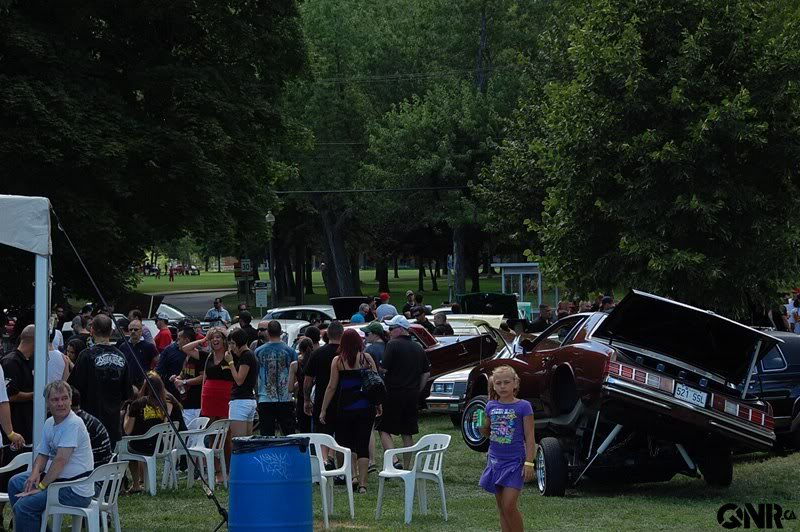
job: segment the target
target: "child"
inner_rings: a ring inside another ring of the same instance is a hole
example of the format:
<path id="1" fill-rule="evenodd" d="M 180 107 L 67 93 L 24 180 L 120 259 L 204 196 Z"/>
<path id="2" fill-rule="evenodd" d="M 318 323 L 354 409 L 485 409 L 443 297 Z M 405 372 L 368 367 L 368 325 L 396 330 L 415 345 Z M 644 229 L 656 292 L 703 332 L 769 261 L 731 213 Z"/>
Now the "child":
<path id="1" fill-rule="evenodd" d="M 522 516 L 518 508 L 518 499 L 524 481 L 530 481 L 534 475 L 534 456 L 535 446 L 533 409 L 528 401 L 517 399 L 516 395 L 519 389 L 519 378 L 512 366 L 504 365 L 494 369 L 489 382 L 490 400 L 486 406 L 484 419 L 480 428 L 482 435 L 490 437 L 490 442 L 487 466 L 480 480 L 480 486 L 495 496 L 503 532 L 515 532 L 524 530 Z"/>

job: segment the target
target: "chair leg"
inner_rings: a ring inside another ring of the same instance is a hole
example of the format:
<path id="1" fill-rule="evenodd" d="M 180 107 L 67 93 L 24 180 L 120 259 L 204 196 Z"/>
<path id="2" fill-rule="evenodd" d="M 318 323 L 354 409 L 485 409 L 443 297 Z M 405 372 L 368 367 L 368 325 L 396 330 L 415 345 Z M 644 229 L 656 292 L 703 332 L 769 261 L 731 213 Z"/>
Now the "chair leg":
<path id="1" fill-rule="evenodd" d="M 72 532 L 81 532 L 83 525 L 83 518 L 79 516 L 72 516 Z M 92 519 L 88 519 L 87 528 L 91 529 L 91 525 Z M 61 530 L 58 528 L 54 530 Z"/>
<path id="2" fill-rule="evenodd" d="M 324 525 L 326 530 L 330 529 L 329 528 L 329 514 L 327 497 L 328 493 L 327 480 L 325 477 L 321 477 L 319 484 L 320 488 L 321 497 L 322 503 L 322 509 Z"/>
<path id="3" fill-rule="evenodd" d="M 328 506 L 330 515 L 333 515 L 334 509 L 334 479 L 331 477 L 326 477 L 328 498 Z"/>
<path id="4" fill-rule="evenodd" d="M 53 520 L 53 530 L 57 530 L 60 531 L 61 529 L 62 519 L 62 515 L 60 514 L 53 514 L 52 518 Z M 43 522 L 46 522 L 46 517 L 43 517 Z"/>
<path id="5" fill-rule="evenodd" d="M 118 507 L 115 505 L 113 512 L 113 513 L 115 532 L 122 532 Z M 176 483 L 176 487 L 177 489 L 177 485 Z"/>
<path id="6" fill-rule="evenodd" d="M 412 519 L 413 506 L 415 486 L 415 477 L 411 476 L 406 477 L 401 477 L 404 482 L 404 510 L 405 524 L 410 524 Z"/>
<path id="7" fill-rule="evenodd" d="M 152 497 L 156 495 L 157 483 L 156 460 L 155 459 L 146 461 L 146 466 L 145 468 L 147 476 L 147 484 L 149 493 Z"/>
<path id="8" fill-rule="evenodd" d="M 166 455 L 164 462 L 161 484 L 161 489 L 171 488 L 171 474 L 172 467 L 170 455 Z M 170 485 L 168 486 L 169 481 Z"/>
<path id="9" fill-rule="evenodd" d="M 378 497 L 376 511 L 376 519 L 380 519 L 382 511 L 383 498 L 384 494 L 384 486 L 385 478 L 379 477 Z"/>
<path id="10" fill-rule="evenodd" d="M 187 487 L 190 488 L 193 486 L 194 478 L 194 461 L 191 456 L 187 456 L 187 463 L 188 467 L 187 472 Z M 176 487 L 177 485 L 177 479 L 176 481 Z"/>
<path id="11" fill-rule="evenodd" d="M 213 456 L 206 458 L 207 477 L 207 481 L 212 490 L 215 490 L 216 484 L 215 468 L 214 464 L 214 460 Z M 220 462 L 221 467 L 222 467 L 224 471 L 224 465 Z"/>
<path id="12" fill-rule="evenodd" d="M 227 466 L 225 458 L 224 451 L 220 453 L 220 462 L 221 472 L 223 479 L 223 484 L 226 489 L 228 488 L 228 483 Z"/>
<path id="13" fill-rule="evenodd" d="M 427 500 L 427 483 L 425 479 L 418 479 L 417 492 L 420 509 L 420 513 L 423 515 L 427 515 L 428 511 Z"/>
<path id="14" fill-rule="evenodd" d="M 444 520 L 447 521 L 448 519 L 445 491 L 444 487 L 443 478 L 440 477 L 438 480 L 438 483 L 441 501 Z"/>

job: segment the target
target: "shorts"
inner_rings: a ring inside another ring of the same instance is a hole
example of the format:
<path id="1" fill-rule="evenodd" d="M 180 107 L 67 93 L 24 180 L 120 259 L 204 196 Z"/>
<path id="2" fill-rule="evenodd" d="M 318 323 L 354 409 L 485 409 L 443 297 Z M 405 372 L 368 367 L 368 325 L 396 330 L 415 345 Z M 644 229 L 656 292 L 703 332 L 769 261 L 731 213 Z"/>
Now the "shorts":
<path id="1" fill-rule="evenodd" d="M 388 390 L 386 399 L 383 403 L 383 413 L 377 426 L 377 430 L 394 435 L 414 435 L 419 433 L 418 422 L 418 403 L 419 395 L 416 391 L 396 391 Z"/>
<path id="2" fill-rule="evenodd" d="M 252 422 L 254 419 L 257 405 L 255 399 L 238 399 L 229 401 L 229 407 L 228 418 L 232 421 L 239 421 Z"/>
<path id="3" fill-rule="evenodd" d="M 182 415 L 183 415 L 184 422 L 188 427 L 194 419 L 200 416 L 200 409 L 198 408 L 196 409 L 183 409 Z"/>
<path id="4" fill-rule="evenodd" d="M 483 473 L 480 480 L 479 485 L 487 491 L 493 494 L 497 492 L 497 487 L 506 487 L 521 490 L 523 486 L 524 461 L 524 457 L 499 458 L 488 455 L 486 468 Z"/>

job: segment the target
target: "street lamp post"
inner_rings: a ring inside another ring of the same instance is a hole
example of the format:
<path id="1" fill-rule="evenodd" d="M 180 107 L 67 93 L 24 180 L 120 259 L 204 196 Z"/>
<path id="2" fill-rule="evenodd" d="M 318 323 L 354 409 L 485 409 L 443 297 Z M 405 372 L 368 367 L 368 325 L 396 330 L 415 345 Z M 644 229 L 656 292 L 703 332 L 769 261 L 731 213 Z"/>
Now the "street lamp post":
<path id="1" fill-rule="evenodd" d="M 270 300 L 269 305 L 275 308 L 275 295 L 274 264 L 273 240 L 272 242 L 273 230 L 273 225 L 276 220 L 270 209 L 265 216 L 265 219 L 269 229 L 268 245 L 269 249 L 269 264 L 268 262 L 270 281 Z"/>

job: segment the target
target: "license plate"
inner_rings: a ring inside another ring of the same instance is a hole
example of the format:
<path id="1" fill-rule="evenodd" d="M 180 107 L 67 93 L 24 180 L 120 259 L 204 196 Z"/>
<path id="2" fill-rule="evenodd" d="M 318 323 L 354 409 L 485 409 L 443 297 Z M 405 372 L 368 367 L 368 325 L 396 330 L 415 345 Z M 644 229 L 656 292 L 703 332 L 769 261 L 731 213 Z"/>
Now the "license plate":
<path id="1" fill-rule="evenodd" d="M 449 404 L 441 404 L 431 403 L 427 406 L 432 410 L 445 410 L 449 408 Z"/>
<path id="2" fill-rule="evenodd" d="M 675 397 L 688 403 L 703 407 L 706 405 L 707 393 L 693 388 L 680 383 L 677 383 L 674 395 Z"/>

